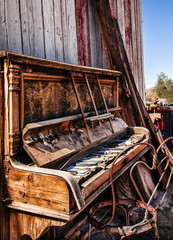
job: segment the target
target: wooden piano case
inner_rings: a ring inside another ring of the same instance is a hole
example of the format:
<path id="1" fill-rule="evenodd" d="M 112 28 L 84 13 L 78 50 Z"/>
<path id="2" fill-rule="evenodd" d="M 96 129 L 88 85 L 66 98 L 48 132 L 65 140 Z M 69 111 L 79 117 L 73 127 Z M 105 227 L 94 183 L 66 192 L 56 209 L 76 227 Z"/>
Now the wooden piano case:
<path id="1" fill-rule="evenodd" d="M 119 103 L 119 80 L 120 72 L 108 70 L 90 68 L 41 59 L 7 52 L 0 52 L 1 68 L 3 72 L 4 86 L 3 92 L 4 98 L 4 158 L 5 180 L 5 203 L 9 209 L 10 229 L 10 239 L 20 239 L 25 233 L 36 239 L 47 226 L 61 226 L 72 219 L 75 214 L 84 208 L 87 203 L 93 200 L 110 185 L 109 178 L 109 170 L 115 154 L 121 147 L 119 141 L 129 144 L 135 134 L 143 142 L 149 142 L 150 135 L 147 129 L 139 127 L 128 127 L 124 120 Z M 124 171 L 135 161 L 148 151 L 148 147 L 142 145 L 134 148 L 120 158 L 114 168 L 114 175 L 119 177 L 120 171 Z M 86 167 L 87 159 L 91 164 Z M 96 165 L 92 162 L 97 160 Z"/>

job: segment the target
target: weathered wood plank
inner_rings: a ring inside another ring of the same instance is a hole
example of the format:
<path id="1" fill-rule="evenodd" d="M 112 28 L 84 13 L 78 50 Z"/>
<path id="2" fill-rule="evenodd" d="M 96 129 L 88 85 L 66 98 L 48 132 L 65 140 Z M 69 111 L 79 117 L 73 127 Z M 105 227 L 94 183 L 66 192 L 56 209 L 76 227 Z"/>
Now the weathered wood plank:
<path id="1" fill-rule="evenodd" d="M 121 32 L 121 35 L 124 43 L 125 45 L 125 27 L 124 12 L 124 0 L 117 0 L 117 4 L 118 18 L 119 27 Z"/>
<path id="2" fill-rule="evenodd" d="M 89 73 L 111 75 L 113 74 L 118 76 L 121 75 L 121 72 L 113 70 L 111 70 L 100 68 L 95 68 L 93 67 L 89 68 L 84 66 L 68 64 L 69 63 L 63 63 L 55 61 L 45 60 L 47 59 L 42 59 L 34 57 L 27 56 L 19 54 L 9 52 L 5 53 L 6 52 L 0 52 L 0 55 L 10 57 L 11 61 L 17 62 L 20 63 L 32 64 L 44 67 L 46 67 L 68 70 L 75 71 L 79 71 L 79 72 L 83 71 L 87 73 Z"/>
<path id="3" fill-rule="evenodd" d="M 34 34 L 33 27 L 34 29 L 33 20 L 33 15 L 32 0 L 27 0 L 29 1 L 20 1 L 20 7 L 21 25 L 22 35 L 23 49 L 23 53 L 29 55 L 34 55 Z"/>
<path id="4" fill-rule="evenodd" d="M 129 62 L 131 69 L 131 70 L 133 69 L 132 54 L 132 47 L 131 42 L 132 38 L 131 37 L 132 33 L 131 24 L 131 0 L 126 0 L 128 1 L 124 1 L 124 11 L 125 27 L 125 42 L 126 50 Z"/>
<path id="5" fill-rule="evenodd" d="M 93 2 L 88 0 L 87 4 L 87 0 L 80 1 L 76 0 L 82 7 L 80 7 L 81 12 L 77 11 L 75 13 L 75 0 L 62 1 L 63 0 L 50 0 L 52 1 L 44 0 L 30 0 L 26 1 L 16 0 L 2 0 L 0 4 L 0 30 L 1 34 L 0 39 L 0 50 L 8 50 L 22 53 L 44 58 L 48 58 L 66 62 L 83 64 L 80 60 L 80 58 L 78 63 L 78 55 L 86 58 L 86 62 L 85 65 L 99 67 L 110 68 L 107 59 L 105 52 L 102 52 L 103 48 L 98 26 L 93 8 Z M 132 38 L 132 45 L 133 47 L 136 43 L 138 47 L 138 70 L 139 68 L 138 78 L 135 76 L 135 81 L 137 82 L 139 91 L 143 97 L 144 93 L 143 62 L 141 28 L 141 1 L 131 0 L 131 5 L 128 9 L 133 12 L 132 1 L 136 10 L 135 14 L 136 30 L 135 28 L 136 40 Z M 120 0 L 110 0 L 112 15 L 114 17 L 118 17 L 119 24 L 124 43 L 125 43 L 125 19 L 125 15 L 124 6 L 130 1 Z M 80 36 L 76 36 L 76 27 L 78 33 L 80 29 Z M 87 19 L 89 14 L 89 24 L 88 26 Z M 88 61 L 91 57 L 92 62 Z M 89 4 L 89 10 L 87 7 L 88 3 Z M 84 45 L 80 44 L 81 41 Z"/>
<path id="6" fill-rule="evenodd" d="M 70 217 L 69 213 L 61 212 L 58 210 L 36 205 L 14 201 L 13 201 L 8 205 L 8 209 L 12 209 L 18 211 L 29 214 L 40 216 L 41 215 L 44 219 L 44 217 L 48 217 L 50 219 L 56 219 L 60 220 L 64 222 L 65 221 L 69 221 L 71 219 L 71 215 Z"/>
<path id="7" fill-rule="evenodd" d="M 137 37 L 136 20 L 136 2 L 134 0 L 132 1 L 131 2 L 131 20 L 132 36 L 132 54 L 133 68 L 132 70 L 135 82 L 138 89 L 139 91 L 138 83 L 139 85 L 138 76 L 138 71 L 139 71 L 137 63 L 138 59 L 137 58 Z M 140 93 L 141 95 L 141 92 Z"/>
<path id="8" fill-rule="evenodd" d="M 6 50 L 8 49 L 7 28 L 6 14 L 5 7 L 5 0 L 1 0 L 0 3 L 0 50 Z"/>
<path id="9" fill-rule="evenodd" d="M 8 171 L 8 178 L 7 182 L 8 194 L 11 200 L 24 203 L 31 204 L 48 208 L 53 209 L 59 210 L 60 212 L 69 213 L 70 209 L 70 195 L 68 187 L 66 182 L 62 178 L 53 176 L 48 176 L 45 174 L 33 173 L 29 171 L 19 170 L 10 167 L 10 165 L 6 164 Z"/>
<path id="10" fill-rule="evenodd" d="M 79 1 L 81 0 L 76 0 L 76 18 L 77 32 L 78 48 L 78 52 L 79 64 L 82 65 L 89 66 L 91 65 L 90 52 L 90 46 L 89 31 L 88 6 L 88 2 L 87 0 Z"/>
<path id="11" fill-rule="evenodd" d="M 106 63 L 103 63 L 103 59 L 105 59 L 105 57 L 103 57 L 103 49 L 101 37 L 98 22 L 97 17 L 94 10 L 92 1 L 88 1 L 89 20 L 90 38 L 91 59 L 91 66 L 94 67 L 98 67 L 103 68 L 103 64 L 105 67 Z"/>
<path id="12" fill-rule="evenodd" d="M 45 45 L 44 41 L 43 26 L 43 22 L 42 5 L 42 1 L 40 0 L 34 1 L 36 0 L 32 0 L 32 7 L 31 12 L 32 10 L 33 18 L 31 20 L 31 25 L 33 25 L 33 32 L 34 40 L 33 38 L 34 44 L 34 56 L 37 57 L 45 58 Z"/>
<path id="13" fill-rule="evenodd" d="M 55 27 L 54 25 L 55 35 L 55 59 L 59 61 L 64 61 L 64 56 L 63 39 L 63 34 L 62 23 L 63 25 L 62 18 L 62 10 L 61 12 L 62 7 L 61 0 L 54 0 L 53 5 L 54 3 L 54 21 Z"/>
<path id="14" fill-rule="evenodd" d="M 136 167 L 136 173 L 139 183 L 139 190 L 143 197 L 146 203 L 149 200 L 151 195 L 155 188 L 155 185 L 152 178 L 151 173 L 147 167 L 142 164 L 138 164 Z M 158 193 L 157 194 L 157 190 L 156 193 L 154 195 L 154 199 L 156 198 Z M 144 161 L 145 163 L 145 160 Z"/>
<path id="15" fill-rule="evenodd" d="M 138 62 L 139 76 L 138 80 L 139 84 L 139 92 L 140 92 L 143 99 L 145 98 L 145 94 L 144 77 L 144 68 L 143 63 L 144 65 L 143 56 L 143 45 L 142 28 L 142 18 L 141 5 L 141 1 L 139 0 L 140 1 L 136 1 L 137 14 L 138 18 L 137 23 L 137 31 L 138 47 Z"/>
<path id="16" fill-rule="evenodd" d="M 5 8 L 7 19 L 7 23 L 8 41 L 8 50 L 11 51 L 19 53 L 21 53 L 23 52 L 22 39 L 21 24 L 20 13 L 19 4 L 19 0 L 6 0 L 6 10 Z"/>
<path id="17" fill-rule="evenodd" d="M 117 1 L 119 0 L 109 0 L 111 8 L 112 17 L 115 18 L 119 17 L 118 16 L 117 7 Z"/>
<path id="18" fill-rule="evenodd" d="M 43 20 L 44 32 L 45 50 L 45 58 L 53 60 L 55 60 L 55 37 L 54 35 L 55 31 L 54 26 L 55 28 L 54 21 L 54 1 L 52 0 L 42 0 L 42 6 Z"/>
<path id="19" fill-rule="evenodd" d="M 40 217 L 18 212 L 19 211 L 11 210 L 10 211 L 10 230 L 11 228 L 10 235 L 10 240 L 22 239 L 20 238 L 25 234 L 27 234 L 33 238 L 31 239 L 37 239 L 42 232 L 49 226 L 61 226 L 65 223 L 64 222 L 58 221 Z M 49 240 L 54 238 L 53 234 L 52 237 L 50 236 Z"/>
<path id="20" fill-rule="evenodd" d="M 63 43 L 64 49 L 64 58 L 65 62 L 78 64 L 78 58 L 77 39 L 76 28 L 76 24 L 75 7 L 74 0 L 65 0 L 67 1 L 62 1 L 62 20 L 63 24 L 62 25 L 63 33 L 63 37 L 64 45 Z"/>

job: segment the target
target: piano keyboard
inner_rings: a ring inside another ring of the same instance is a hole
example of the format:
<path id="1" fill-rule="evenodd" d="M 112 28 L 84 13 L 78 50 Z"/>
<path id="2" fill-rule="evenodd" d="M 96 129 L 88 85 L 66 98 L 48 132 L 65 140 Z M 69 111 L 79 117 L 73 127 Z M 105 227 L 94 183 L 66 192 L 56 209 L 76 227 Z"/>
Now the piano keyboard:
<path id="1" fill-rule="evenodd" d="M 78 161 L 62 169 L 63 170 L 68 172 L 72 174 L 77 181 L 77 182 L 82 183 L 86 180 L 92 175 L 93 175 L 102 169 L 106 169 L 106 166 L 111 163 L 116 156 L 122 151 L 126 148 L 135 143 L 139 142 L 143 140 L 145 136 L 144 134 L 134 134 L 130 136 L 125 136 L 124 138 L 120 139 L 116 139 L 110 143 L 108 145 L 108 143 L 104 145 L 92 153 L 87 156 L 84 157 Z M 124 157 L 127 153 L 123 153 Z"/>

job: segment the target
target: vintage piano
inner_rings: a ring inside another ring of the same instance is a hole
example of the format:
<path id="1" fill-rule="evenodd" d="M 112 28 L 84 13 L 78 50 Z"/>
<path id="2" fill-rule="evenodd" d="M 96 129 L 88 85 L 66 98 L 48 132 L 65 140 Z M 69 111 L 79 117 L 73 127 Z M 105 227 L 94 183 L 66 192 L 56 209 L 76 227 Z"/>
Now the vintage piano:
<path id="1" fill-rule="evenodd" d="M 116 71 L 91 68 L 52 61 L 6 52 L 0 52 L 1 83 L 1 95 L 4 99 L 2 103 L 4 108 L 3 124 L 4 144 L 3 160 L 5 177 L 4 184 L 4 201 L 9 211 L 10 239 L 20 239 L 27 234 L 33 239 L 37 239 L 47 226 L 61 226 L 75 217 L 88 203 L 93 201 L 97 196 L 110 186 L 109 175 L 109 170 L 112 162 L 119 152 L 135 142 L 150 142 L 150 133 L 146 128 L 126 125 L 129 120 L 124 113 L 129 110 L 119 104 L 122 97 L 121 88 L 120 72 Z M 129 150 L 120 157 L 114 167 L 114 180 L 125 171 L 136 161 L 149 151 L 149 147 L 141 144 Z M 132 116 L 129 111 L 129 119 Z"/>

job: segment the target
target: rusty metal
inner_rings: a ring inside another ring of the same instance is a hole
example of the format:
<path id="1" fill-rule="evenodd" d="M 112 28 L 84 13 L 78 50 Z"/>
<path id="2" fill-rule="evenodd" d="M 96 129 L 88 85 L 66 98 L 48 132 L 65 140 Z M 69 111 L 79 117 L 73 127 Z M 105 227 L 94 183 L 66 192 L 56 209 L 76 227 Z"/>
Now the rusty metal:
<path id="1" fill-rule="evenodd" d="M 158 169 L 159 166 L 166 160 L 167 160 L 167 162 L 159 179 L 155 187 L 155 188 L 152 193 L 149 200 L 148 199 L 148 204 L 150 204 L 154 196 L 154 195 L 158 188 L 169 166 L 170 162 L 168 158 L 168 156 L 166 156 L 161 160 L 159 164 L 157 164 L 157 155 L 159 151 L 160 150 L 162 145 L 168 141 L 173 139 L 173 137 L 170 137 L 163 141 L 157 149 L 156 152 L 153 157 L 153 162 L 151 167 L 146 163 L 142 161 L 139 161 L 135 163 L 132 167 L 130 171 L 130 177 L 133 184 L 141 200 L 144 201 L 144 200 L 141 193 L 140 192 L 138 187 L 134 180 L 133 175 L 133 171 L 135 167 L 139 164 L 142 164 L 151 171 L 151 170 Z M 163 202 L 167 192 L 168 188 L 172 175 L 172 169 L 171 169 L 166 186 L 165 191 L 159 204 L 154 208 L 156 209 L 161 206 Z"/>
<path id="2" fill-rule="evenodd" d="M 147 206 L 147 204 L 143 202 L 139 201 L 124 199 L 120 199 L 115 202 L 116 207 L 120 207 L 124 212 L 126 219 L 126 226 L 120 227 L 108 226 L 103 228 L 104 224 L 103 224 L 97 220 L 94 216 L 95 213 L 103 207 L 108 206 L 112 206 L 112 201 L 110 200 L 102 202 L 100 202 L 96 204 L 91 208 L 89 212 L 88 219 L 89 223 L 96 228 L 107 234 L 116 234 L 120 235 L 122 240 L 125 237 L 130 236 L 135 234 L 139 234 L 146 231 L 151 229 L 154 227 L 156 227 L 157 217 L 156 211 L 151 205 Z M 144 209 L 148 208 L 149 211 L 152 217 L 135 225 L 131 226 L 129 226 L 129 219 L 130 213 L 135 207 L 140 207 Z M 126 209 L 123 205 L 130 205 L 131 207 Z"/>
<path id="3" fill-rule="evenodd" d="M 113 181 L 113 169 L 114 165 L 120 156 L 125 152 L 138 145 L 145 145 L 151 147 L 151 148 L 153 151 L 153 152 L 157 154 L 155 149 L 153 145 L 149 143 L 135 143 L 128 147 L 118 154 L 114 160 L 110 169 L 110 177 L 111 187 L 112 193 L 113 203 L 112 218 L 106 223 L 105 223 L 103 227 L 110 223 L 113 219 L 115 214 L 115 191 Z"/>
<path id="4" fill-rule="evenodd" d="M 168 188 L 172 175 L 172 167 L 168 178 L 165 191 L 159 204 L 154 208 L 150 204 L 157 189 L 170 164 L 170 161 L 166 155 L 159 163 L 158 158 L 158 153 L 162 145 L 168 141 L 173 139 L 172 136 L 161 143 L 157 150 L 155 148 L 152 144 L 148 143 L 136 143 L 128 147 L 118 154 L 114 160 L 110 169 L 110 180 L 112 192 L 112 201 L 106 201 L 98 203 L 90 209 L 88 217 L 88 221 L 96 228 L 107 234 L 119 234 L 122 239 L 128 236 L 141 233 L 150 230 L 151 228 L 155 228 L 155 234 L 158 240 L 159 238 L 157 224 L 157 219 L 156 215 L 158 207 L 162 204 L 167 192 Z M 139 196 L 142 201 L 138 201 L 125 199 L 121 199 L 115 200 L 115 191 L 113 181 L 113 169 L 114 165 L 119 157 L 125 152 L 129 150 L 133 147 L 139 145 L 146 145 L 150 147 L 153 153 L 153 158 L 152 167 L 148 166 L 145 162 L 141 161 L 136 162 L 132 167 L 130 171 L 130 177 L 135 188 Z M 159 169 L 158 168 L 166 159 L 167 162 L 159 179 L 147 203 L 146 204 L 133 178 L 133 171 L 137 164 L 141 164 L 145 165 L 149 170 Z M 143 220 L 133 226 L 113 227 L 108 226 L 109 222 L 110 224 L 114 218 L 115 214 L 115 210 L 117 206 L 122 207 L 122 205 L 127 205 L 131 204 L 133 207 L 128 211 L 127 209 L 125 214 L 126 218 L 126 223 L 129 223 L 129 215 L 131 210 L 135 207 L 141 207 L 145 209 L 145 212 Z M 95 212 L 105 206 L 112 206 L 112 215 L 109 221 L 103 224 L 97 221 L 93 216 Z M 151 214 L 152 218 L 148 216 Z"/>

